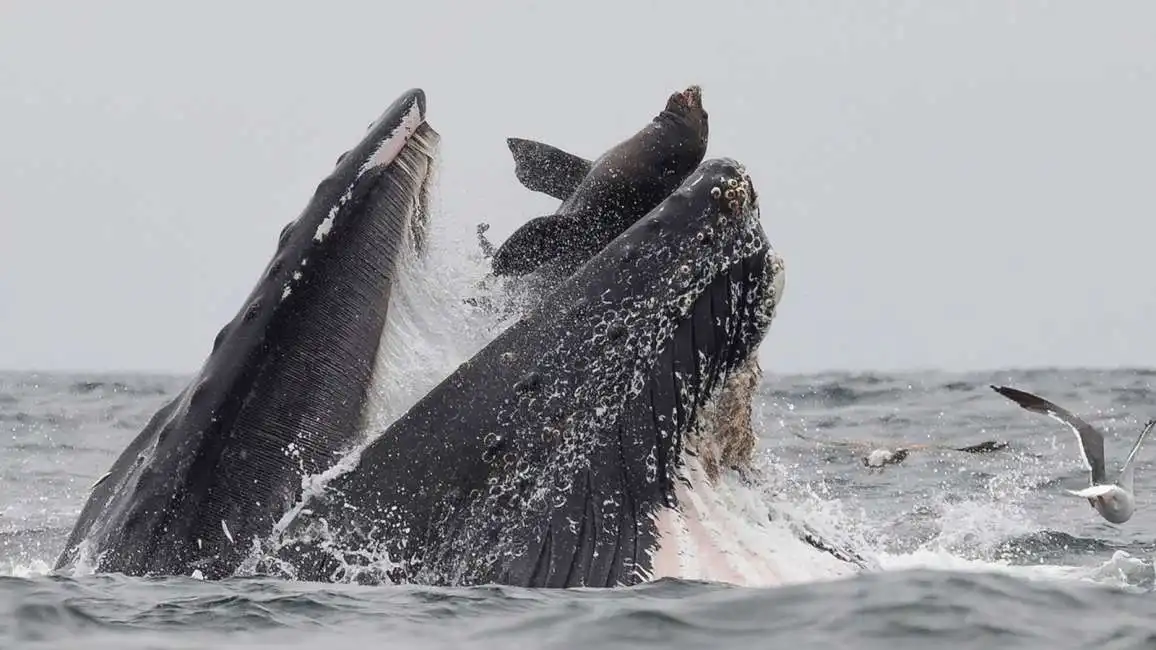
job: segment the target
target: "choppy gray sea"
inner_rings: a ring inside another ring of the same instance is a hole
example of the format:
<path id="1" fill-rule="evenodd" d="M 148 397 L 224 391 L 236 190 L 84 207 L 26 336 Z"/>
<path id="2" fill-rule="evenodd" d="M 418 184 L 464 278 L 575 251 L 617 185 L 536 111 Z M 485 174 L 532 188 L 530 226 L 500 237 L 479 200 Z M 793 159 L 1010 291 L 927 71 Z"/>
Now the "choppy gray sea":
<path id="1" fill-rule="evenodd" d="M 777 497 L 791 502 L 811 520 L 857 541 L 883 568 L 865 576 L 760 589 L 667 580 L 631 589 L 550 591 L 492 587 L 449 589 L 308 584 L 245 577 L 214 583 L 185 578 L 141 579 L 109 575 L 63 577 L 49 571 L 92 485 L 157 408 L 183 387 L 185 376 L 0 373 L 0 648 L 553 648 L 702 648 L 736 647 L 823 648 L 1136 648 L 1156 646 L 1152 555 L 1156 539 L 1156 446 L 1144 449 L 1137 471 L 1138 512 L 1124 526 L 1107 525 L 1085 502 L 1062 492 L 1086 484 L 1072 433 L 1046 418 L 1023 411 L 987 388 L 999 382 L 1041 393 L 1105 428 L 1110 463 L 1122 462 L 1144 420 L 1156 415 L 1155 370 L 1035 370 L 980 373 L 766 375 L 756 404 L 767 469 L 776 482 Z M 1006 451 L 980 456 L 930 449 L 916 450 L 900 465 L 874 471 L 860 464 L 858 448 L 829 442 L 969 444 L 991 439 L 1010 442 Z"/>

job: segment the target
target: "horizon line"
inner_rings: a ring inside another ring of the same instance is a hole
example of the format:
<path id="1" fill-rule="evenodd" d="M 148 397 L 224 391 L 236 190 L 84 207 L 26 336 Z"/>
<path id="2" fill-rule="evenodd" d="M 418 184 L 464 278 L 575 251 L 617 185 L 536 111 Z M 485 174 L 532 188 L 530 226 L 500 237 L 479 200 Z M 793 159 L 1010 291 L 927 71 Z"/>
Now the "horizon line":
<path id="1" fill-rule="evenodd" d="M 832 367 L 807 370 L 781 371 L 763 368 L 763 376 L 812 376 L 838 374 L 847 375 L 925 374 L 932 373 L 955 374 L 990 374 L 1009 372 L 1134 371 L 1156 373 L 1156 367 L 1136 365 L 1030 365 L 1018 367 L 1014 366 L 964 368 L 950 368 L 930 366 L 917 366 L 886 368 L 848 367 Z M 58 368 L 0 367 L 0 374 L 90 375 L 131 375 L 185 377 L 195 376 L 200 370 L 180 370 L 153 368 L 96 369 L 92 368 Z"/>

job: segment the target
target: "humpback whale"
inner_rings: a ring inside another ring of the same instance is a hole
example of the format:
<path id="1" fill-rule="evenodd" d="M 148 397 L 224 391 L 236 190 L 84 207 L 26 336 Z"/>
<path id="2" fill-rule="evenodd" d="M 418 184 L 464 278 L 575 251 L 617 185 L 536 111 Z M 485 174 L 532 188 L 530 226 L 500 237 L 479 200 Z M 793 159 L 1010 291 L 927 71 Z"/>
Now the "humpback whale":
<path id="1" fill-rule="evenodd" d="M 701 88 L 694 86 L 670 95 L 663 111 L 631 137 L 614 146 L 593 162 L 543 143 L 512 137 L 506 141 L 515 161 L 515 175 L 526 188 L 562 200 L 555 214 L 532 219 L 517 230 L 491 255 L 494 275 L 525 275 L 541 268 L 556 279 L 570 274 L 673 192 L 704 159 L 709 133 L 708 115 L 702 104 Z M 480 238 L 487 227 L 484 223 L 479 230 Z M 482 239 L 484 253 L 488 243 Z"/>
<path id="2" fill-rule="evenodd" d="M 610 587 L 686 573 L 688 557 L 724 559 L 703 524 L 699 487 L 730 466 L 739 469 L 752 461 L 754 434 L 733 409 L 749 403 L 757 350 L 772 323 L 784 289 L 784 265 L 761 226 L 756 192 L 743 166 L 726 158 L 705 161 L 673 193 L 549 293 L 532 310 L 456 370 L 388 428 L 362 448 L 278 524 L 279 534 L 269 541 L 257 570 L 305 580 L 463 585 L 496 583 L 535 587 Z"/>
<path id="3" fill-rule="evenodd" d="M 220 331 L 202 368 L 180 394 L 158 411 L 94 487 L 55 567 L 59 570 L 85 561 L 98 571 L 131 574 L 189 574 L 194 570 L 209 578 L 229 576 L 249 551 L 249 541 L 267 536 L 273 525 L 299 497 L 303 478 L 325 470 L 360 439 L 379 349 L 390 308 L 391 290 L 407 259 L 414 259 L 423 252 L 428 218 L 427 201 L 440 136 L 426 121 L 426 97 L 419 88 L 404 92 L 370 127 L 360 143 L 340 157 L 333 172 L 322 181 L 303 212 L 282 230 L 275 254 L 235 318 Z"/>

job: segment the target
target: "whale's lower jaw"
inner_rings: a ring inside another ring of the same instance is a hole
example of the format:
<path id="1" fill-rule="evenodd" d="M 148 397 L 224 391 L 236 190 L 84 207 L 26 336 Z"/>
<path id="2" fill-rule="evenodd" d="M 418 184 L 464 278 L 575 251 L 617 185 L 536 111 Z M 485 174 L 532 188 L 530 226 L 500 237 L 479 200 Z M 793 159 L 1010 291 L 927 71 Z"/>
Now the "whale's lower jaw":
<path id="1" fill-rule="evenodd" d="M 781 522 L 772 520 L 762 495 L 744 483 L 734 469 L 722 469 L 717 480 L 712 480 L 698 458 L 685 454 L 683 481 L 679 481 L 675 489 L 676 505 L 659 509 L 653 516 L 656 529 L 655 544 L 650 553 L 651 572 L 641 576 L 645 582 L 666 578 L 717 582 L 753 587 L 766 587 L 853 576 L 861 571 L 858 567 L 812 547 Z"/>
<path id="2" fill-rule="evenodd" d="M 689 433 L 681 458 L 680 480 L 674 481 L 673 505 L 659 508 L 651 516 L 655 526 L 655 543 L 649 554 L 650 573 L 639 576 L 646 580 L 665 578 L 719 582 L 755 587 L 770 586 L 854 575 L 859 568 L 825 553 L 818 553 L 781 521 L 773 521 L 763 497 L 744 479 L 754 468 L 758 437 L 752 426 L 753 397 L 762 374 L 756 356 L 752 356 L 729 376 L 716 395 L 703 408 L 695 430 Z"/>

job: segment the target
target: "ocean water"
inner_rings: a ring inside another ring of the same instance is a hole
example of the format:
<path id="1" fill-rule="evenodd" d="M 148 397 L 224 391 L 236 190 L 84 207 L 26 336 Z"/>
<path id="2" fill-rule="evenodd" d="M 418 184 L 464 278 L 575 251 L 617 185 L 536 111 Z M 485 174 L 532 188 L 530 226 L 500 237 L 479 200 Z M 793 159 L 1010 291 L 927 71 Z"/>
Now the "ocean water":
<path id="1" fill-rule="evenodd" d="M 1124 526 L 1107 525 L 1085 502 L 1062 492 L 1086 484 L 1072 433 L 1049 419 L 1025 412 L 987 388 L 992 382 L 1014 385 L 1047 396 L 1104 428 L 1109 462 L 1118 466 L 1146 418 L 1156 415 L 1154 370 L 1017 370 L 964 374 L 950 373 L 777 375 L 768 369 L 755 403 L 767 484 L 759 497 L 857 545 L 880 569 L 851 578 L 803 580 L 785 587 L 755 588 L 673 580 L 616 590 L 533 590 L 498 587 L 452 589 L 309 584 L 245 576 L 215 583 L 185 578 L 140 579 L 114 575 L 58 576 L 49 571 L 92 485 L 157 408 L 183 388 L 187 376 L 0 373 L 0 648 L 364 648 L 691 648 L 712 647 L 873 648 L 1141 648 L 1156 645 L 1153 557 L 1156 536 L 1156 448 L 1145 448 L 1137 468 L 1138 511 Z M 862 466 L 859 449 L 835 442 L 967 445 L 985 440 L 1008 441 L 1011 448 L 984 456 L 928 449 L 914 450 L 902 464 L 878 470 Z M 815 558 L 803 553 L 793 560 L 802 566 Z"/>

